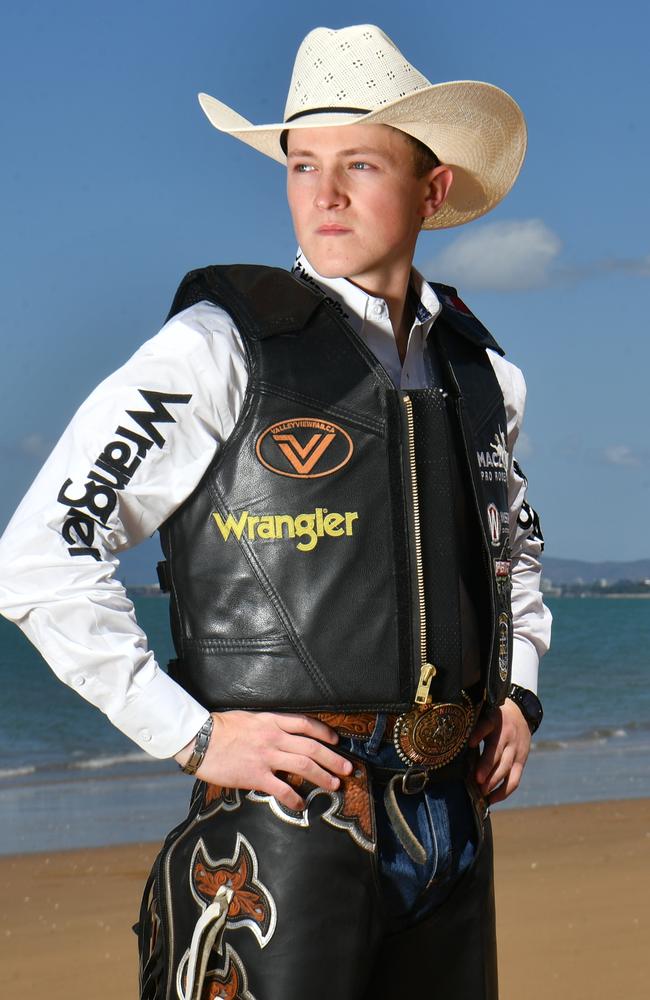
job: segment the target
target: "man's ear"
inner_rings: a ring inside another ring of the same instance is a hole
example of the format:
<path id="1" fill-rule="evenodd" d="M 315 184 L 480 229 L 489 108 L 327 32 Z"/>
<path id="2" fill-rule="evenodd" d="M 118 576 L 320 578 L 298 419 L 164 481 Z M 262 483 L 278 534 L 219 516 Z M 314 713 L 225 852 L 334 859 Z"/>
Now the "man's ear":
<path id="1" fill-rule="evenodd" d="M 441 164 L 430 171 L 426 178 L 427 186 L 424 198 L 424 208 L 423 217 L 427 218 L 435 214 L 446 200 L 453 181 L 453 173 L 452 168 L 444 164 Z"/>

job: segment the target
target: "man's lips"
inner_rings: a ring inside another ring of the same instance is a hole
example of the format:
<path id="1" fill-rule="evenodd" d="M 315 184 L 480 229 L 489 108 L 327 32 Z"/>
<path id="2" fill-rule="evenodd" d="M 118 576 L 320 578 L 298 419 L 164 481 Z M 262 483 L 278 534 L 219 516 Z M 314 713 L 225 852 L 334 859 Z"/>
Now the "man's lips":
<path id="1" fill-rule="evenodd" d="M 343 235 L 352 231 L 348 228 L 334 224 L 330 225 L 325 225 L 321 226 L 315 231 L 319 234 L 324 235 Z"/>

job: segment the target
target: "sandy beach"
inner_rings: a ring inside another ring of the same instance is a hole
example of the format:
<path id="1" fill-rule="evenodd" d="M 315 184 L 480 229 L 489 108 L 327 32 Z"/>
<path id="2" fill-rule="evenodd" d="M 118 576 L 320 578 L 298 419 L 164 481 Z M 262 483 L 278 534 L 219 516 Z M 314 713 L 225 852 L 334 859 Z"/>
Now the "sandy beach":
<path id="1" fill-rule="evenodd" d="M 650 799 L 507 810 L 494 813 L 500 964 L 501 1000 L 647 1000 L 650 971 Z M 48 1000 L 137 1000 L 136 940 L 130 928 L 137 918 L 141 890 L 157 846 L 149 844 L 0 857 L 0 962 L 3 1000 L 47 995 Z"/>

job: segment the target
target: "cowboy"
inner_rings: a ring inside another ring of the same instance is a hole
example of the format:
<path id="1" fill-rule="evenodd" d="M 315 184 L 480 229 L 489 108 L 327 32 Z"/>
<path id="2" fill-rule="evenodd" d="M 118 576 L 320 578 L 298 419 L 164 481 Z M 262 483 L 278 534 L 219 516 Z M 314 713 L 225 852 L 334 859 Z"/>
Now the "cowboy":
<path id="1" fill-rule="evenodd" d="M 526 131 L 520 108 L 503 90 L 478 82 L 430 84 L 376 26 L 312 30 L 298 50 L 283 122 L 257 127 L 206 94 L 199 101 L 212 124 L 287 166 L 289 205 L 300 247 L 292 272 L 255 265 L 214 266 L 190 273 L 179 287 L 166 326 L 84 403 L 6 531 L 1 548 L 3 612 L 22 626 L 57 672 L 150 754 L 171 758 L 196 779 L 187 818 L 169 835 L 146 885 L 139 924 L 142 1000 L 232 997 L 261 1000 L 432 995 L 494 999 L 497 995 L 491 837 L 486 805 L 515 791 L 542 711 L 535 693 L 538 660 L 548 646 L 550 617 L 539 595 L 540 523 L 525 499 L 526 481 L 512 454 L 521 423 L 525 388 L 521 374 L 450 286 L 426 282 L 411 264 L 419 231 L 462 225 L 491 210 L 510 191 L 525 155 Z M 161 529 L 160 586 L 169 590 L 176 657 L 165 674 L 155 663 L 115 574 L 117 553 Z"/>

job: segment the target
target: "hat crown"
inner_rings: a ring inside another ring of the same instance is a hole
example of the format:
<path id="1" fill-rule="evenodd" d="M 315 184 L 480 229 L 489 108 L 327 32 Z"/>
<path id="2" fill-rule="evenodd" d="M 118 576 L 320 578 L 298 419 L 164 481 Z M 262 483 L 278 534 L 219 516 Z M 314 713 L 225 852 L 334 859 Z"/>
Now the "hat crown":
<path id="1" fill-rule="evenodd" d="M 301 43 L 295 61 L 283 121 L 288 122 L 293 116 L 313 110 L 338 107 L 373 110 L 430 85 L 428 80 L 408 62 L 389 37 L 378 26 L 366 24 L 347 27 L 338 30 L 321 27 L 312 30 Z"/>
<path id="2" fill-rule="evenodd" d="M 337 29 L 319 27 L 310 32 L 301 44 L 296 57 L 283 122 L 255 126 L 233 109 L 207 94 L 199 94 L 201 106 L 214 127 L 229 134 L 285 165 L 287 148 L 283 140 L 293 130 L 339 127 L 360 123 L 392 126 L 418 139 L 453 169 L 454 181 L 445 203 L 422 223 L 425 229 L 440 229 L 460 225 L 486 214 L 505 197 L 518 175 L 526 150 L 526 126 L 524 116 L 513 98 L 498 87 L 480 81 L 462 80 L 433 84 L 406 60 L 389 37 L 375 25 L 366 24 Z"/>

